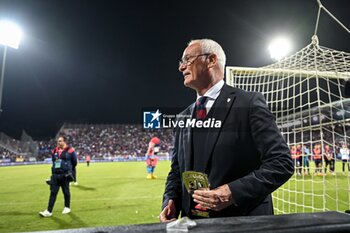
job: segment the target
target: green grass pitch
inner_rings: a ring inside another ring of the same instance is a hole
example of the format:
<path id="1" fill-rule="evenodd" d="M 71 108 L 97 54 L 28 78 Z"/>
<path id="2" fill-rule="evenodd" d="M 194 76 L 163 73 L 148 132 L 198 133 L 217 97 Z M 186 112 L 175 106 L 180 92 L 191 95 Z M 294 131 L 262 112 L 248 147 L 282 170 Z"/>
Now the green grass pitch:
<path id="1" fill-rule="evenodd" d="M 346 167 L 345 173 L 342 172 L 342 163 L 337 161 L 335 165 L 336 171 L 336 176 L 329 173 L 324 176 L 316 176 L 312 175 L 300 176 L 295 175 L 286 183 L 281 188 L 274 192 L 274 197 L 280 198 L 278 199 L 274 198 L 275 214 L 292 213 L 317 212 L 326 211 L 340 211 L 342 212 L 350 209 L 350 189 L 350 176 Z M 310 170 L 312 174 L 314 170 L 314 163 L 310 162 Z"/>
<path id="2" fill-rule="evenodd" d="M 109 226 L 158 222 L 158 216 L 160 211 L 166 176 L 170 168 L 170 161 L 160 161 L 156 169 L 157 180 L 146 180 L 146 170 L 144 162 L 91 163 L 90 168 L 83 163 L 79 164 L 77 168 L 79 186 L 71 185 L 71 213 L 67 215 L 62 215 L 63 205 L 63 195 L 61 189 L 58 195 L 52 218 L 42 218 L 37 213 L 46 209 L 49 196 L 49 186 L 45 184 L 45 179 L 50 177 L 50 165 L 36 165 L 5 167 L 0 167 L 0 232 L 12 232 L 37 231 L 102 226 Z M 338 181 L 347 186 L 348 176 L 339 176 Z M 347 196 L 344 201 L 348 203 Z"/>
<path id="3" fill-rule="evenodd" d="M 50 165 L 37 165 L 6 167 L 0 167 L 0 232 L 11 232 L 32 231 L 101 226 L 107 226 L 158 222 L 158 216 L 161 209 L 162 195 L 166 177 L 170 167 L 170 162 L 159 162 L 155 174 L 159 177 L 155 180 L 146 180 L 146 166 L 144 162 L 117 162 L 113 163 L 91 163 L 89 168 L 84 163 L 78 164 L 77 171 L 78 186 L 71 185 L 71 213 L 66 215 L 61 214 L 64 207 L 63 194 L 60 189 L 54 208 L 52 218 L 42 218 L 37 213 L 46 209 L 49 196 L 49 187 L 44 180 L 50 177 Z"/>

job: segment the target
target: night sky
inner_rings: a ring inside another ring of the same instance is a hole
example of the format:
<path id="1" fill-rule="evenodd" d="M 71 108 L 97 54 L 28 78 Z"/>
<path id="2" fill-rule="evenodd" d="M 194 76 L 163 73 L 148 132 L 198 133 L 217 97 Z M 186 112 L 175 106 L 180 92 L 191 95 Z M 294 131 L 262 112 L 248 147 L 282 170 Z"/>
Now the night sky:
<path id="1" fill-rule="evenodd" d="M 8 49 L 6 64 L 2 107 L 3 112 L 0 118 L 0 131 L 18 139 L 23 129 L 36 140 L 54 136 L 64 122 L 115 123 L 142 123 L 142 107 L 175 107 L 184 108 L 195 100 L 195 92 L 183 86 L 183 77 L 178 71 L 178 63 L 189 39 L 210 38 L 221 44 L 227 55 L 227 65 L 256 67 L 273 63 L 266 49 L 271 39 L 280 34 L 289 37 L 293 44 L 293 53 L 308 45 L 314 32 L 318 8 L 317 0 L 296 0 L 184 1 L 143 1 L 53 0 L 0 0 L 0 19 L 8 19 L 17 23 L 22 29 L 24 36 L 18 50 Z M 322 11 L 318 34 L 320 45 L 339 50 L 350 52 L 350 35 Z M 323 4 L 341 21 L 349 28 L 350 24 L 349 10 L 350 0 L 322 0 Z M 4 47 L 0 46 L 1 61 Z"/>

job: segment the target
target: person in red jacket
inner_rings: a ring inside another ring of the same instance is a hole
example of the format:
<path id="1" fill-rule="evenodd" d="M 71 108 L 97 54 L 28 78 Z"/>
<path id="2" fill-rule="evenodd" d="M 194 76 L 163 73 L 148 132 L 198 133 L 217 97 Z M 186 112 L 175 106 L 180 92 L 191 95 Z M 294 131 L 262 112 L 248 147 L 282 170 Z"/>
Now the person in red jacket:
<path id="1" fill-rule="evenodd" d="M 50 196 L 48 204 L 48 207 L 45 211 L 39 212 L 39 215 L 43 217 L 48 217 L 52 216 L 52 213 L 59 189 L 62 188 L 64 196 L 64 208 L 61 214 L 67 214 L 71 212 L 70 205 L 70 192 L 69 183 L 74 180 L 73 174 L 73 170 L 77 163 L 77 159 L 75 151 L 71 146 L 67 145 L 67 140 L 64 136 L 60 136 L 57 142 L 57 146 L 52 152 L 52 175 L 49 183 L 50 185 Z"/>
<path id="2" fill-rule="evenodd" d="M 158 154 L 159 150 L 160 139 L 158 137 L 154 137 L 150 140 L 146 156 L 147 174 L 147 179 L 154 179 L 158 178 L 154 175 L 154 171 L 156 167 L 158 161 L 158 157 L 156 155 Z"/>
<path id="3" fill-rule="evenodd" d="M 292 158 L 294 162 L 295 170 L 297 171 L 297 175 L 300 176 L 301 174 L 301 169 L 302 171 L 301 166 L 302 166 L 301 163 L 301 145 L 299 144 L 296 146 L 293 145 L 290 151 Z"/>
<path id="4" fill-rule="evenodd" d="M 318 144 L 315 144 L 313 151 L 313 158 L 315 162 L 315 171 L 314 175 L 322 175 L 322 149 L 321 144 L 317 143 Z"/>
<path id="5" fill-rule="evenodd" d="M 90 155 L 86 155 L 85 160 L 87 164 L 88 167 L 90 164 L 91 159 Z"/>
<path id="6" fill-rule="evenodd" d="M 327 168 L 329 165 L 329 170 L 332 175 L 335 175 L 334 171 L 335 169 L 335 165 L 334 154 L 332 149 L 329 145 L 325 145 L 324 150 L 324 162 L 325 160 L 324 174 L 327 174 Z"/>

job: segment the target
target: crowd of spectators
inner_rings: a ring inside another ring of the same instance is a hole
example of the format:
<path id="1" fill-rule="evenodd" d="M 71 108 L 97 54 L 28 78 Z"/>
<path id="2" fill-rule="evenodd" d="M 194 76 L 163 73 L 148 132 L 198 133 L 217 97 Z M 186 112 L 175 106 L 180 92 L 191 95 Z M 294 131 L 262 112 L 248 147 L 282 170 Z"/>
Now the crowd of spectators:
<path id="1" fill-rule="evenodd" d="M 3 147 L 0 147 L 0 159 L 1 161 L 5 161 L 10 162 L 8 161 L 14 162 L 17 157 L 19 157 L 19 154 L 17 153 L 15 153 Z"/>
<path id="2" fill-rule="evenodd" d="M 123 158 L 144 156 L 147 150 L 148 144 L 153 135 L 161 138 L 160 153 L 168 153 L 172 144 L 172 129 L 152 130 L 143 130 L 142 125 L 134 124 L 124 124 L 106 125 L 102 124 L 98 125 L 64 125 L 58 133 L 58 135 L 66 136 L 70 145 L 71 145 L 75 148 L 78 158 L 84 158 L 87 154 L 93 159 L 111 158 L 118 157 L 125 157 Z M 55 147 L 56 143 L 54 139 L 51 140 L 39 142 L 39 156 L 42 158 L 49 157 L 51 149 Z"/>
<path id="3" fill-rule="evenodd" d="M 350 127 L 346 126 L 339 125 L 331 126 L 330 125 L 322 127 L 322 134 L 319 128 L 315 128 L 311 130 L 307 129 L 297 132 L 292 131 L 284 133 L 285 139 L 288 143 L 291 146 L 299 144 L 305 144 L 312 148 L 314 144 L 323 143 L 331 146 L 335 148 L 341 148 L 344 143 L 350 146 Z"/>
<path id="4" fill-rule="evenodd" d="M 148 144 L 151 138 L 155 136 L 161 139 L 160 154 L 168 154 L 172 146 L 172 129 L 150 130 L 144 130 L 140 124 L 77 124 L 73 125 L 65 124 L 56 135 L 67 136 L 69 144 L 75 148 L 79 159 L 83 159 L 87 154 L 93 159 L 105 159 L 137 157 L 143 157 L 147 150 Z M 331 146 L 336 154 L 339 153 L 339 149 L 344 142 L 349 146 L 350 127 L 332 126 L 323 127 L 322 135 L 319 129 L 307 130 L 296 132 L 285 133 L 284 136 L 291 147 L 301 143 L 311 149 L 316 144 L 322 142 Z M 9 159 L 13 162 L 24 156 L 23 149 L 29 143 L 13 139 L 1 133 L 0 140 L 0 159 L 4 160 Z M 37 153 L 27 153 L 38 161 L 41 161 L 51 157 L 51 150 L 56 147 L 56 138 L 50 140 L 35 142 L 38 148 Z M 25 161 L 29 159 L 24 158 Z"/>
<path id="5" fill-rule="evenodd" d="M 79 124 L 71 125 L 65 124 L 56 135 L 67 136 L 69 144 L 73 146 L 79 159 L 83 159 L 88 155 L 93 159 L 109 159 L 111 160 L 120 158 L 141 157 L 145 156 L 150 139 L 155 136 L 161 139 L 160 153 L 165 155 L 169 153 L 172 146 L 172 129 L 150 130 L 144 130 L 140 124 L 98 124 Z M 350 129 L 348 127 L 344 128 L 336 126 L 337 127 L 324 127 L 321 135 L 320 130 L 307 130 L 300 132 L 283 134 L 291 147 L 300 144 L 307 146 L 311 151 L 314 145 L 322 142 L 326 145 L 330 145 L 336 156 L 339 152 L 339 148 L 344 144 L 350 145 L 349 138 Z M 27 144 L 2 134 L 0 142 L 0 160 L 13 162 L 17 161 L 30 161 L 24 154 L 22 148 Z M 51 150 L 56 147 L 56 139 L 53 138 L 49 140 L 36 142 L 38 147 L 37 154 L 31 154 L 31 157 L 35 157 L 35 161 L 41 161 L 51 157 Z M 346 133 L 342 132 L 345 128 Z"/>
<path id="6" fill-rule="evenodd" d="M 15 151 L 19 154 L 23 153 L 23 142 L 22 144 L 20 140 L 18 140 L 8 137 L 7 135 L 2 134 L 0 141 L 1 143 L 1 147 L 5 149 L 6 148 L 8 148 L 10 150 Z"/>

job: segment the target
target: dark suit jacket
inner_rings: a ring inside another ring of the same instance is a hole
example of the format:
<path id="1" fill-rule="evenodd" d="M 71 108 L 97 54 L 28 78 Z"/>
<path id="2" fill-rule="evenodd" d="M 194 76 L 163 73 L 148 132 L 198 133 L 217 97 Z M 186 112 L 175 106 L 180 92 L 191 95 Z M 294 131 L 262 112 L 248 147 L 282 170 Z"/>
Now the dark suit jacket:
<path id="1" fill-rule="evenodd" d="M 208 135 L 207 141 L 202 143 L 205 147 L 202 160 L 204 164 L 196 165 L 208 175 L 211 188 L 215 188 L 224 184 L 228 184 L 232 193 L 234 204 L 219 212 L 211 211 L 210 217 L 222 217 L 248 215 L 262 215 L 273 214 L 272 198 L 270 194 L 289 179 L 294 172 L 294 168 L 289 149 L 275 122 L 275 118 L 269 110 L 263 97 L 260 93 L 250 92 L 231 87 L 225 84 L 209 113 L 213 111 L 211 116 L 222 122 L 221 129 L 211 129 Z M 171 170 L 168 174 L 163 201 L 163 209 L 167 204 L 169 199 L 173 199 L 176 206 L 177 214 L 181 212 L 183 216 L 190 216 L 190 196 L 187 192 L 182 182 L 181 174 L 185 171 L 191 170 L 192 142 L 192 130 L 188 128 L 174 128 L 174 147 L 172 154 Z M 195 106 L 193 103 L 179 115 L 192 115 Z"/>

